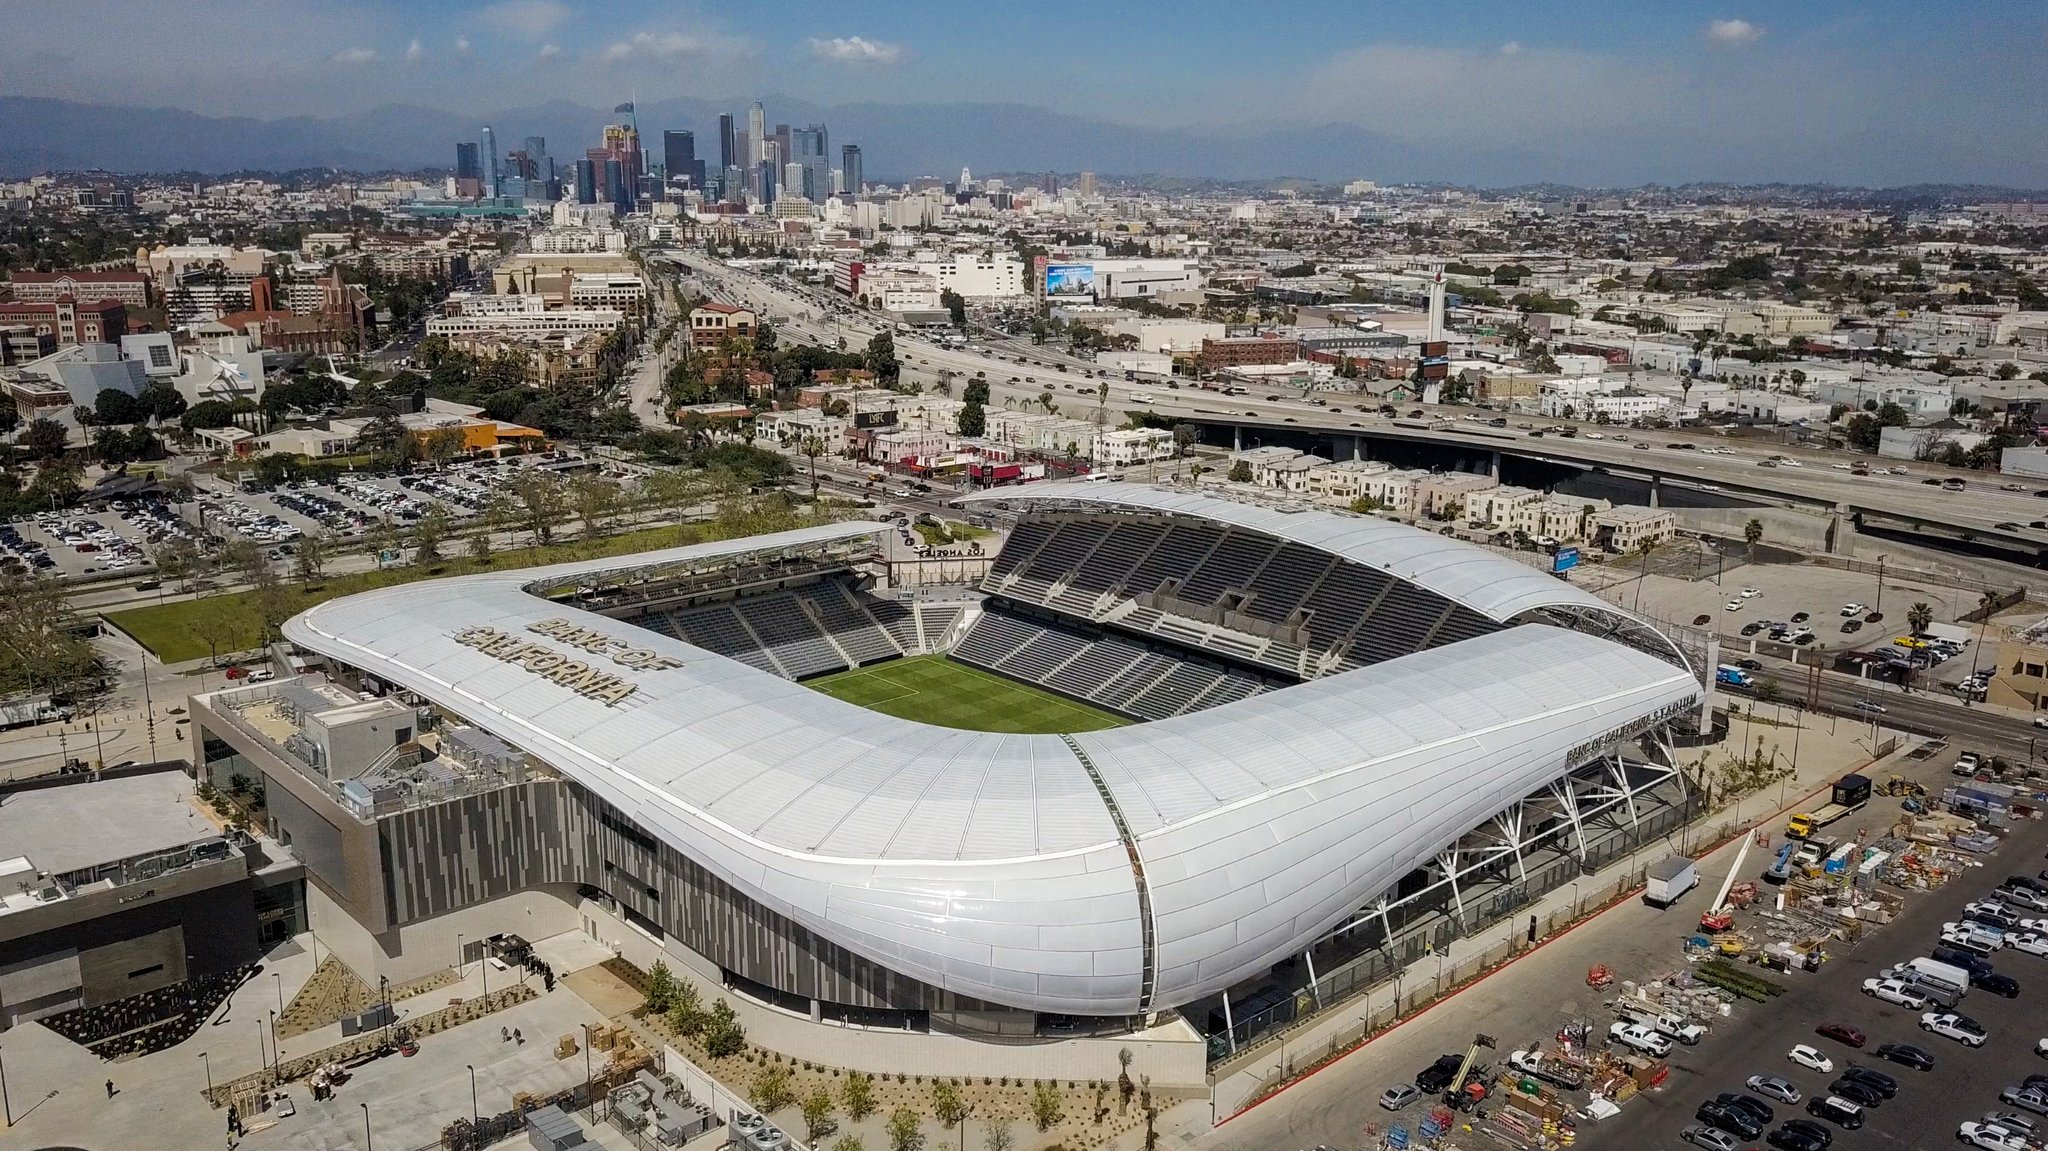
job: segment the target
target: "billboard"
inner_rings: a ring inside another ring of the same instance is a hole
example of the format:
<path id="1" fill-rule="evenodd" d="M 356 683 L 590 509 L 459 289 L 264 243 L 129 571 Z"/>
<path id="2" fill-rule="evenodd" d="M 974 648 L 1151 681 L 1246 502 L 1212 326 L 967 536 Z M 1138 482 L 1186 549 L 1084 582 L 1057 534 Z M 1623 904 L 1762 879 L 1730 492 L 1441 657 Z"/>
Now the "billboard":
<path id="1" fill-rule="evenodd" d="M 1093 296 L 1095 289 L 1095 275 L 1093 264 L 1081 264 L 1063 263 L 1047 265 L 1045 271 L 1045 295 L 1050 296 Z"/>
<path id="2" fill-rule="evenodd" d="M 1560 574 L 1569 571 L 1579 565 L 1580 551 L 1575 547 L 1561 547 L 1554 553 L 1552 570 L 1553 574 Z"/>

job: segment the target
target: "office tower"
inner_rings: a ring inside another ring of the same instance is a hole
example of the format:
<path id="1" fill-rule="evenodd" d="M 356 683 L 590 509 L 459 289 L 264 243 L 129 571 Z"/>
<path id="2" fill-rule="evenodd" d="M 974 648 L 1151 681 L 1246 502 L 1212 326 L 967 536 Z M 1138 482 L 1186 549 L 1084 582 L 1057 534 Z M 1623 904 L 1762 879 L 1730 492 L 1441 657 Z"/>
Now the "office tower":
<path id="1" fill-rule="evenodd" d="M 1041 177 L 1039 189 L 1048 195 L 1057 195 L 1060 187 L 1058 173 L 1048 172 Z"/>
<path id="2" fill-rule="evenodd" d="M 734 118 L 731 114 L 720 114 L 718 119 L 719 141 L 719 165 L 721 170 L 733 168 L 739 161 L 736 146 Z"/>
<path id="3" fill-rule="evenodd" d="M 483 146 L 485 169 L 479 174 L 483 180 L 486 197 L 495 198 L 499 195 L 499 167 L 497 147 L 493 130 L 488 124 L 482 128 L 481 137 Z"/>
<path id="4" fill-rule="evenodd" d="M 608 157 L 604 162 L 603 176 L 604 200 L 624 211 L 630 206 L 624 162 L 615 157 Z"/>
<path id="5" fill-rule="evenodd" d="M 597 200 L 596 171 L 594 162 L 588 157 L 575 161 L 576 202 L 580 204 L 595 204 Z"/>
<path id="6" fill-rule="evenodd" d="M 802 163 L 793 160 L 782 166 L 781 187 L 783 194 L 789 197 L 799 197 L 810 198 L 807 183 L 808 171 Z"/>
<path id="7" fill-rule="evenodd" d="M 755 164 L 752 174 L 753 185 L 751 191 L 754 201 L 762 203 L 773 203 L 777 190 L 777 170 L 772 164 L 763 162 Z"/>
<path id="8" fill-rule="evenodd" d="M 544 181 L 552 179 L 555 175 L 552 159 L 548 156 L 544 136 L 529 136 L 524 139 L 523 146 L 533 170 L 527 178 Z"/>
<path id="9" fill-rule="evenodd" d="M 695 154 L 694 132 L 686 130 L 668 130 L 663 133 L 664 178 L 671 186 L 679 179 L 688 179 L 693 187 L 702 187 L 701 172 Z"/>
<path id="10" fill-rule="evenodd" d="M 478 179 L 480 172 L 478 159 L 479 151 L 477 143 L 458 143 L 456 149 L 455 175 L 458 181 L 465 178 Z"/>
<path id="11" fill-rule="evenodd" d="M 792 159 L 792 149 L 790 127 L 786 124 L 777 124 L 771 138 L 776 144 L 776 153 L 772 160 L 779 166 Z"/>
<path id="12" fill-rule="evenodd" d="M 957 183 L 957 190 L 963 192 L 970 190 L 973 186 L 973 182 L 970 169 L 964 165 Z"/>
<path id="13" fill-rule="evenodd" d="M 1078 183 L 1078 192 L 1084 198 L 1094 197 L 1097 192 L 1095 173 L 1088 171 L 1079 172 Z"/>
<path id="14" fill-rule="evenodd" d="M 758 100 L 749 105 L 747 124 L 747 134 L 749 146 L 753 149 L 747 157 L 750 166 L 768 158 L 766 154 L 766 142 L 768 138 L 764 108 Z"/>
<path id="15" fill-rule="evenodd" d="M 730 165 L 724 169 L 721 186 L 721 199 L 728 204 L 743 203 L 746 185 L 746 172 L 737 165 Z"/>
<path id="16" fill-rule="evenodd" d="M 841 190 L 848 194 L 858 196 L 863 191 L 862 156 L 860 146 L 849 144 L 841 148 Z"/>
<path id="17" fill-rule="evenodd" d="M 827 128 L 820 123 L 790 132 L 790 153 L 785 160 L 801 165 L 803 171 L 802 194 L 815 202 L 821 201 L 835 190 L 830 175 L 828 156 L 829 148 L 829 136 Z"/>

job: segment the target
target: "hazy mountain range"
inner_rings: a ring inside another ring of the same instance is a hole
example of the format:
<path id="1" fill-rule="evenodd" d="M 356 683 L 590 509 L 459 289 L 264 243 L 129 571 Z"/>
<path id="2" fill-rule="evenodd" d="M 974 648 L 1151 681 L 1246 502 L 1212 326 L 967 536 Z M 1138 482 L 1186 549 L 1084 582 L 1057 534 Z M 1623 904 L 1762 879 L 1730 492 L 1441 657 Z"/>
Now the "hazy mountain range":
<path id="1" fill-rule="evenodd" d="M 1239 126 L 1202 130 L 1143 127 L 1082 118 L 1024 105 L 988 103 L 917 105 L 858 103 L 825 107 L 791 98 L 766 97 L 769 124 L 828 124 L 835 163 L 839 144 L 858 143 L 869 179 L 900 180 L 922 175 L 954 176 L 964 164 L 978 171 L 1096 171 L 1108 174 L 1152 173 L 1225 179 L 1257 179 L 1293 175 L 1319 179 L 1446 180 L 1506 183 L 1553 177 L 1552 161 L 1533 153 L 1457 154 L 1454 171 L 1443 153 L 1386 140 L 1354 125 Z M 516 107 L 478 118 L 426 107 L 395 105 L 326 118 L 216 118 L 176 109 L 89 104 L 39 97 L 0 97 L 0 176 L 94 168 L 132 172 L 283 170 L 324 167 L 371 171 L 452 167 L 456 142 L 476 140 L 482 124 L 494 127 L 502 155 L 529 135 L 543 135 L 558 161 L 595 144 L 612 113 L 563 101 Z M 745 102 L 674 99 L 641 103 L 637 120 L 650 150 L 657 150 L 662 129 L 691 129 L 697 133 L 699 154 L 716 160 L 716 116 L 729 110 L 744 124 Z"/>

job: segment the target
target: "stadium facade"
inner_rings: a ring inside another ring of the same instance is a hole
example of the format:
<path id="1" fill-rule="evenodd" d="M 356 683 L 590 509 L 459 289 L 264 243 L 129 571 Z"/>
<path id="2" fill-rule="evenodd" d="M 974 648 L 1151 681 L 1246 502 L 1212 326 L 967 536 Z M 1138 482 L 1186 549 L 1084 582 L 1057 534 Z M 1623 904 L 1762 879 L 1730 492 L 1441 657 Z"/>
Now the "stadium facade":
<path id="1" fill-rule="evenodd" d="M 1509 559 L 1396 523 L 1324 511 L 1286 512 L 1129 484 L 1073 484 L 974 496 L 975 510 L 1015 523 L 975 587 L 902 586 L 876 546 L 887 524 L 851 523 L 543 569 L 475 575 L 361 594 L 315 607 L 285 625 L 306 675 L 194 697 L 203 778 L 261 773 L 272 834 L 304 862 L 312 930 L 365 978 L 410 979 L 501 940 L 577 931 L 653 953 L 726 997 L 774 1015 L 779 1044 L 801 1056 L 858 1063 L 832 1035 L 854 1030 L 981 1040 L 1021 1071 L 1044 1040 L 1184 1033 L 1215 1059 L 1661 834 L 1690 810 L 1667 734 L 1700 706 L 1699 657 L 1614 606 Z M 936 727 L 836 700 L 799 681 L 932 652 L 1141 722 L 1082 734 L 1016 735 Z"/>

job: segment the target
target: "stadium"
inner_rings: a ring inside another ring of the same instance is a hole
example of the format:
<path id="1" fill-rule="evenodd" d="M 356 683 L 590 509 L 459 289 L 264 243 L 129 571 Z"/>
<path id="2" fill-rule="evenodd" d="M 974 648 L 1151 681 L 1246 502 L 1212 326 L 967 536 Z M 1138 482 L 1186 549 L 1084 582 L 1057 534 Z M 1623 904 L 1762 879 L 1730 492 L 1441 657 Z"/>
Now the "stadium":
<path id="1" fill-rule="evenodd" d="M 1698 714 L 1701 656 L 1611 605 L 1510 559 L 1395 522 L 1318 510 L 1281 510 L 1141 485 L 1084 483 L 982 492 L 961 502 L 1008 533 L 972 583 L 932 584 L 879 547 L 888 524 L 846 523 L 552 568 L 482 574 L 370 592 L 316 606 L 285 626 L 306 675 L 194 698 L 208 774 L 261 770 L 279 838 L 306 862 L 310 923 L 323 942 L 368 978 L 404 979 L 508 933 L 619 936 L 755 1012 L 751 1033 L 806 1057 L 916 1065 L 903 1049 L 851 1048 L 828 1032 L 965 1039 L 999 1053 L 981 1065 L 1023 1070 L 1050 1041 L 1179 1036 L 1201 1066 L 1352 993 L 1681 823 L 1691 809 L 1669 738 Z"/>

